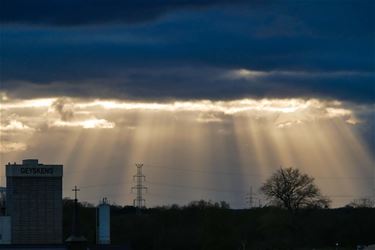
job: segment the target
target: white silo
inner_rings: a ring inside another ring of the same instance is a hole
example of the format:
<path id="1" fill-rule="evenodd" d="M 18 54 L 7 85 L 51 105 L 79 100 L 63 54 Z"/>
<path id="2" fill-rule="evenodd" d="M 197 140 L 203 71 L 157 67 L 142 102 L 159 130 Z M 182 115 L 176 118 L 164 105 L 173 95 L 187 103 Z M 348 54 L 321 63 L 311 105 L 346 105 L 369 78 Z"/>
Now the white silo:
<path id="1" fill-rule="evenodd" d="M 97 209 L 97 244 L 110 244 L 110 206 L 106 198 L 103 198 L 102 202 L 99 205 Z"/>

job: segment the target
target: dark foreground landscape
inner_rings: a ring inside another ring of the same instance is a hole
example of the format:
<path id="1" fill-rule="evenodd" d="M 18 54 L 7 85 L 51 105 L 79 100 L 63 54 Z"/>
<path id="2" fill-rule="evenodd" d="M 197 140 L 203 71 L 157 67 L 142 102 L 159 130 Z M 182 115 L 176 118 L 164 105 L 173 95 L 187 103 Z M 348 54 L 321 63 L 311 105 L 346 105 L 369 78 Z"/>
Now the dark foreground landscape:
<path id="1" fill-rule="evenodd" d="M 349 206 L 336 209 L 303 209 L 295 213 L 291 213 L 284 209 L 272 207 L 236 210 L 230 208 L 225 202 L 219 203 L 214 203 L 203 201 L 199 201 L 183 207 L 176 206 L 153 208 L 142 210 L 138 216 L 134 207 L 111 205 L 111 240 L 113 244 L 129 244 L 134 250 L 147 249 L 208 249 L 212 250 L 217 249 L 357 249 L 357 245 L 371 245 L 375 243 L 375 208 L 354 208 Z M 87 203 L 81 203 L 80 212 L 81 230 L 91 244 L 95 242 L 95 208 Z M 73 207 L 73 201 L 64 199 L 64 238 L 68 237 L 71 229 L 71 222 Z"/>

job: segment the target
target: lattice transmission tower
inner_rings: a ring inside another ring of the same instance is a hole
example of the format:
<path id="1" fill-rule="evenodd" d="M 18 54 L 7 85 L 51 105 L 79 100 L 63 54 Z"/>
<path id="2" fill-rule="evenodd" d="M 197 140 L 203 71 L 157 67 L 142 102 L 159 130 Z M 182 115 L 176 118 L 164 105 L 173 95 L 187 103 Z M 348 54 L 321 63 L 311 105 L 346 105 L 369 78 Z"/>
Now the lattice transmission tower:
<path id="1" fill-rule="evenodd" d="M 252 186 L 251 185 L 249 191 L 246 195 L 246 202 L 247 204 L 249 209 L 257 207 L 262 207 L 261 200 L 261 198 L 256 194 L 254 194 Z M 258 204 L 255 203 L 258 202 Z"/>
<path id="2" fill-rule="evenodd" d="M 254 198 L 252 186 L 250 186 L 249 192 L 248 192 L 246 197 L 246 201 L 248 205 L 248 209 L 249 207 L 250 209 L 254 207 Z"/>
<path id="3" fill-rule="evenodd" d="M 145 207 L 145 203 L 146 203 L 145 199 L 143 197 L 143 192 L 148 190 L 146 189 L 148 189 L 143 183 L 146 179 L 145 175 L 143 175 L 142 170 L 143 164 L 137 163 L 139 164 L 135 164 L 137 168 L 137 172 L 136 175 L 133 176 L 133 180 L 136 181 L 136 185 L 132 187 L 132 191 L 135 190 L 136 190 L 136 197 L 133 201 L 133 205 L 138 209 L 137 211 L 139 212 L 141 208 Z"/>

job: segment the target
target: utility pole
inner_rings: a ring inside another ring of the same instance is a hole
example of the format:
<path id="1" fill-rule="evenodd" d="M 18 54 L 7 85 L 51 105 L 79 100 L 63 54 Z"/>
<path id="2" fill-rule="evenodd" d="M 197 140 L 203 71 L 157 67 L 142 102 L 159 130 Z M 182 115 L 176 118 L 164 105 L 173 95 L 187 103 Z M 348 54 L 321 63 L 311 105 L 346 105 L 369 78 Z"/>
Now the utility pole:
<path id="1" fill-rule="evenodd" d="M 136 175 L 133 176 L 133 180 L 137 181 L 136 182 L 136 185 L 132 187 L 132 191 L 135 190 L 136 190 L 136 197 L 133 201 L 133 205 L 137 208 L 137 212 L 139 215 L 141 207 L 145 207 L 145 199 L 143 199 L 143 193 L 145 190 L 146 192 L 148 188 L 143 185 L 143 181 L 145 181 L 145 175 L 143 175 L 142 170 L 143 164 L 139 163 L 135 164 L 137 168 L 137 172 Z"/>
<path id="2" fill-rule="evenodd" d="M 73 191 L 75 196 L 74 203 L 73 220 L 72 231 L 72 235 L 78 236 L 80 232 L 79 227 L 79 218 L 78 205 L 77 192 L 81 191 L 77 187 L 76 185 L 72 191 Z"/>
<path id="3" fill-rule="evenodd" d="M 70 245 L 70 249 L 75 249 L 73 250 L 80 249 L 85 249 L 84 247 L 87 241 L 85 237 L 81 235 L 80 230 L 79 210 L 77 192 L 81 191 L 79 190 L 76 185 L 72 190 L 74 193 L 74 198 L 75 196 L 74 202 L 73 219 L 72 228 L 72 232 L 68 239 L 65 241 Z"/>

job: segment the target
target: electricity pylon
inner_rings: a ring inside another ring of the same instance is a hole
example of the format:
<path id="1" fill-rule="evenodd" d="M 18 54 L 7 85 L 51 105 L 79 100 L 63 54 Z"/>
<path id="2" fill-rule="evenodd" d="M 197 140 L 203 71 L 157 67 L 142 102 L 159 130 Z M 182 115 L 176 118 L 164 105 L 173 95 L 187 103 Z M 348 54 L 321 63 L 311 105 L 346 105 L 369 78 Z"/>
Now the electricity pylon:
<path id="1" fill-rule="evenodd" d="M 141 208 L 145 207 L 145 200 L 143 197 L 143 193 L 145 190 L 146 192 L 148 188 L 143 185 L 143 181 L 145 181 L 145 175 L 142 174 L 142 170 L 143 164 L 137 163 L 139 164 L 135 164 L 137 168 L 137 172 L 136 175 L 133 176 L 133 180 L 136 181 L 136 185 L 132 187 L 132 191 L 135 190 L 136 190 L 136 197 L 133 201 L 133 205 L 138 208 L 137 209 L 138 213 L 139 213 Z"/>

